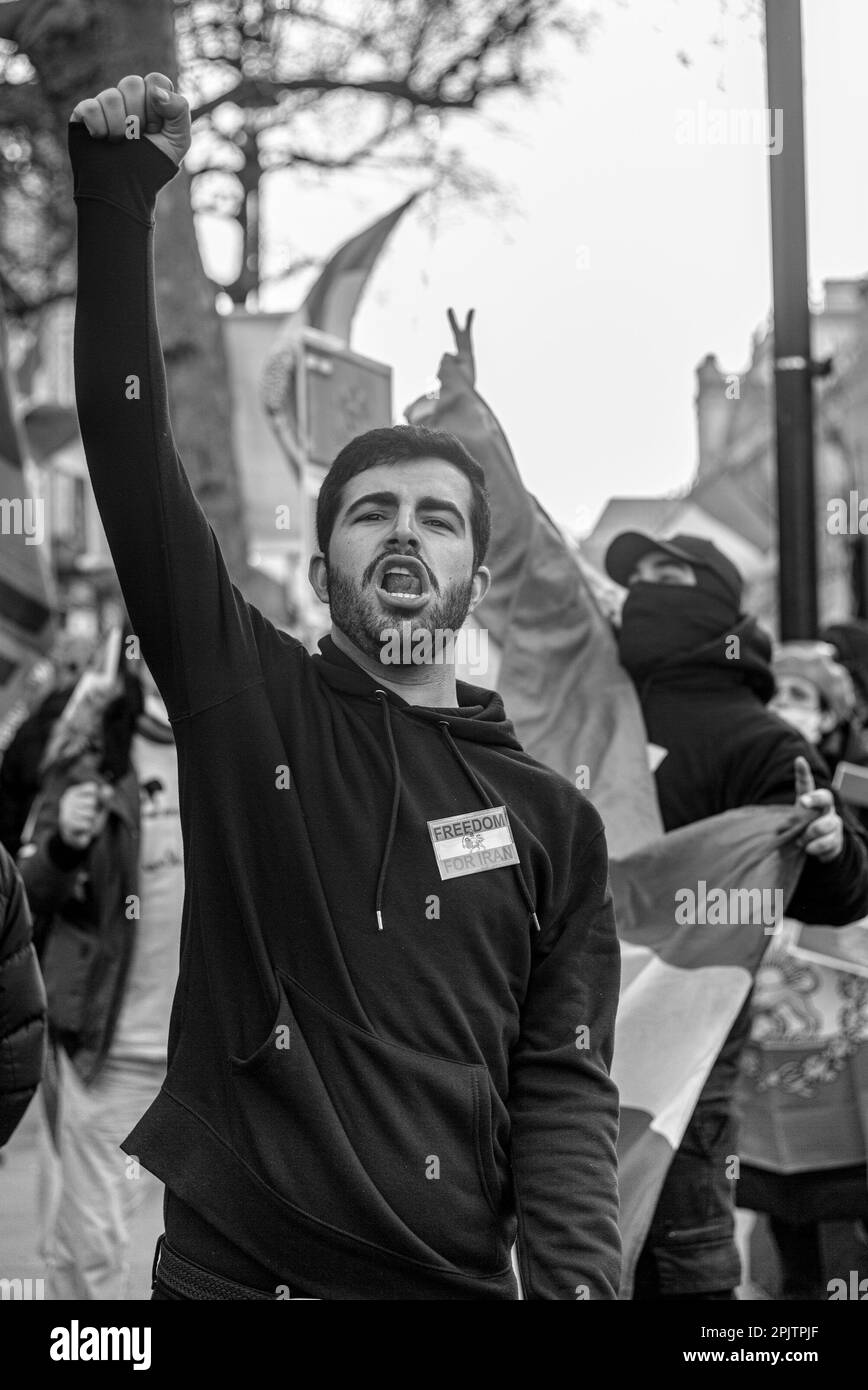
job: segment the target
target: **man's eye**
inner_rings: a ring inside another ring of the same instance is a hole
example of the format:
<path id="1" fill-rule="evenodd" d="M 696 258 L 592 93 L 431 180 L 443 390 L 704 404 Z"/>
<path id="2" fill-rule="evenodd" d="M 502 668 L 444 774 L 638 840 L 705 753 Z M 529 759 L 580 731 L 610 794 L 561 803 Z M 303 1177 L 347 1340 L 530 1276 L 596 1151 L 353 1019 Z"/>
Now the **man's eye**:
<path id="1" fill-rule="evenodd" d="M 436 518 L 428 518 L 428 524 L 437 526 L 441 526 L 447 529 L 451 529 L 450 523 L 443 519 L 434 517 Z"/>
<path id="2" fill-rule="evenodd" d="M 382 518 L 384 514 L 380 511 L 373 511 L 361 515 L 358 519 L 363 521 L 371 519 L 378 520 Z"/>

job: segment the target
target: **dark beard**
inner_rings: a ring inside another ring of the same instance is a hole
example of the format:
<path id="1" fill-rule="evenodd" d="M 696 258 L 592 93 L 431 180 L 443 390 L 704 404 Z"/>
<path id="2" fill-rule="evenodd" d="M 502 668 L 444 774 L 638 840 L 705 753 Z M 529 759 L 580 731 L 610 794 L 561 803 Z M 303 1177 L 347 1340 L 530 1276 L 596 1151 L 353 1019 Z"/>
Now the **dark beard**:
<path id="1" fill-rule="evenodd" d="M 472 593 L 472 578 L 454 583 L 438 595 L 424 617 L 397 612 L 393 616 L 382 613 L 370 583 L 356 584 L 336 568 L 327 566 L 330 614 L 333 623 L 367 656 L 380 661 L 389 634 L 396 631 L 401 634 L 409 627 L 410 636 L 406 643 L 408 650 L 416 633 L 426 630 L 430 633 L 457 633 L 468 615 Z"/>

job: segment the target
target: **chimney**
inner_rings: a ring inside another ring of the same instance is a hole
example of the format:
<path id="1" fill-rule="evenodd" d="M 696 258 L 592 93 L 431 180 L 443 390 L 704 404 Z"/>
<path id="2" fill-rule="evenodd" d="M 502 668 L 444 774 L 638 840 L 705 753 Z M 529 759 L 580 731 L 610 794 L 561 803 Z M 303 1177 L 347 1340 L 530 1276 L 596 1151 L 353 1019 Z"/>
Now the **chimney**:
<path id="1" fill-rule="evenodd" d="M 708 354 L 696 369 L 697 389 L 695 397 L 698 438 L 698 477 L 702 478 L 718 470 L 723 456 L 730 425 L 730 414 L 739 397 L 727 394 L 727 377 L 721 372 L 715 354 Z"/>
<path id="2" fill-rule="evenodd" d="M 848 349 L 865 331 L 865 317 L 868 300 L 865 279 L 835 278 L 823 281 L 823 300 L 820 312 L 813 316 L 812 329 L 812 351 L 815 358 L 823 358 Z"/>

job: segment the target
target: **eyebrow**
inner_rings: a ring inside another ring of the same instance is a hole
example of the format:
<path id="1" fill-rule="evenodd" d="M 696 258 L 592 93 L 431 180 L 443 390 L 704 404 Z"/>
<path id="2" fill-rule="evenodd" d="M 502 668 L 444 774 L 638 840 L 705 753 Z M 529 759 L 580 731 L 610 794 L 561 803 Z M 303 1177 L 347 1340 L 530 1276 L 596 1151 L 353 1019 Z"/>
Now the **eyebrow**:
<path id="1" fill-rule="evenodd" d="M 466 524 L 465 519 L 459 507 L 450 500 L 431 496 L 426 496 L 419 499 L 416 505 L 418 510 L 429 511 L 441 511 L 451 513 L 464 528 Z M 345 516 L 349 517 L 364 507 L 372 505 L 385 506 L 395 505 L 398 501 L 396 494 L 389 492 L 379 492 L 366 495 L 356 500 L 348 508 Z"/>

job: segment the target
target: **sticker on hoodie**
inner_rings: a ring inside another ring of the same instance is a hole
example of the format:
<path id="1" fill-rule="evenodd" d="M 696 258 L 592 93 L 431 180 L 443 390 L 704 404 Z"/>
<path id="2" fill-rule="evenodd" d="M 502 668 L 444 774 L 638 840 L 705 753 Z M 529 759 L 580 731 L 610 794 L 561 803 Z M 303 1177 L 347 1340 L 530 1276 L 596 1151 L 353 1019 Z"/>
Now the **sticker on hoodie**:
<path id="1" fill-rule="evenodd" d="M 448 879 L 516 864 L 519 860 L 505 806 L 499 806 L 429 821 L 428 826 L 441 879 Z"/>

